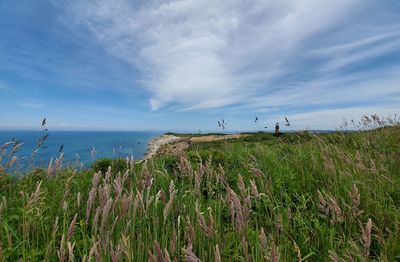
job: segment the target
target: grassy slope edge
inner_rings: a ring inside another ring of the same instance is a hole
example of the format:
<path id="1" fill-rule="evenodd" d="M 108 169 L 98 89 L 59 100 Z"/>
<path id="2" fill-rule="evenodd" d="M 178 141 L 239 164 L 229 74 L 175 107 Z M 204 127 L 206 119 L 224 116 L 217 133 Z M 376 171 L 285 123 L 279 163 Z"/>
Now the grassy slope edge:
<path id="1" fill-rule="evenodd" d="M 160 156 L 143 164 L 120 161 L 107 171 L 95 174 L 96 169 L 105 169 L 103 164 L 85 172 L 63 169 L 53 177 L 47 179 L 45 171 L 38 170 L 19 180 L 0 175 L 0 261 L 31 260 L 93 260 L 168 261 L 199 258 L 203 261 L 211 261 L 220 257 L 222 261 L 291 261 L 298 260 L 321 261 L 341 259 L 393 261 L 400 258 L 400 128 L 398 126 L 363 132 L 325 134 L 293 133 L 277 138 L 269 134 L 256 134 L 241 139 L 195 144 L 179 156 L 173 155 Z"/>

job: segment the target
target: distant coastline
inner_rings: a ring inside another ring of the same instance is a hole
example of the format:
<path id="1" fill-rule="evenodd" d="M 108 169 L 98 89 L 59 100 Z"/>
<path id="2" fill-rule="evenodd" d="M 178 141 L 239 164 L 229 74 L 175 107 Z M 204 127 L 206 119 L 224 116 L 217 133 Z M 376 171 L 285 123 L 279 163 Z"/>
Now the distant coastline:
<path id="1" fill-rule="evenodd" d="M 172 153 L 172 151 L 176 151 L 174 153 L 181 151 L 187 148 L 192 144 L 225 140 L 235 139 L 242 138 L 248 136 L 248 134 L 222 134 L 218 133 L 200 134 L 184 134 L 170 133 L 166 133 L 150 140 L 148 144 L 148 149 L 143 160 L 147 160 L 155 156 L 166 153 Z M 166 145 L 171 145 L 170 149 Z"/>

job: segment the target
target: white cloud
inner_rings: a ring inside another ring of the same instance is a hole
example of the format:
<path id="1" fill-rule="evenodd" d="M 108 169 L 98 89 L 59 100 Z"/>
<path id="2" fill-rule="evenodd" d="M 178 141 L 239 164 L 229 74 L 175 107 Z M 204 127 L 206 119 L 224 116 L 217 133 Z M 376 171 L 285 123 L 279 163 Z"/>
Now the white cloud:
<path id="1" fill-rule="evenodd" d="M 77 25 L 86 27 L 112 55 L 132 65 L 141 71 L 140 83 L 151 93 L 150 105 L 154 110 L 170 104 L 177 106 L 179 110 L 189 110 L 220 107 L 235 104 L 249 104 L 271 96 L 275 104 L 266 106 L 279 106 L 286 101 L 297 101 L 299 97 L 314 97 L 315 91 L 331 93 L 335 96 L 345 95 L 355 91 L 345 90 L 338 92 L 334 89 L 318 89 L 317 84 L 307 80 L 307 87 L 301 79 L 299 85 L 287 87 L 279 81 L 299 72 L 325 74 L 351 64 L 360 63 L 368 59 L 392 52 L 398 47 L 400 32 L 393 26 L 390 31 L 384 26 L 374 25 L 370 31 L 355 32 L 351 28 L 353 19 L 357 18 L 359 9 L 371 1 L 353 0 L 321 1 L 317 0 L 283 0 L 279 1 L 259 0 L 250 1 L 232 0 L 221 1 L 209 0 L 149 0 L 144 2 L 123 0 L 76 1 L 71 11 Z M 321 41 L 326 34 L 334 40 L 335 30 L 346 27 L 346 36 L 343 41 L 335 39 L 335 43 Z M 319 65 L 302 68 L 313 57 L 323 60 Z M 330 100 L 327 95 L 321 99 Z M 370 28 L 367 23 L 363 29 Z M 359 50 L 367 46 L 370 48 Z"/>

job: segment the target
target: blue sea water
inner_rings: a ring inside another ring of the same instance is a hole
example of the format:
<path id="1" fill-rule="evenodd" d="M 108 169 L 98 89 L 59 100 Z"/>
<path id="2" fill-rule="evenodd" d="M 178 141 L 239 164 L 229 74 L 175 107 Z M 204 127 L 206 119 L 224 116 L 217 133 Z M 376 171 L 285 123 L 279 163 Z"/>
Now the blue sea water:
<path id="1" fill-rule="evenodd" d="M 136 132 L 124 131 L 48 131 L 49 135 L 32 161 L 31 154 L 36 149 L 38 141 L 43 135 L 43 131 L 10 131 L 0 131 L 0 145 L 12 140 L 22 142 L 23 144 L 16 154 L 18 159 L 22 159 L 19 164 L 22 166 L 32 165 L 42 167 L 47 167 L 50 159 L 58 157 L 60 148 L 63 144 L 64 162 L 66 165 L 71 164 L 76 164 L 79 155 L 79 162 L 85 166 L 100 158 L 124 158 L 133 156 L 134 159 L 142 159 L 148 147 L 148 141 L 161 133 L 157 132 L 144 132 L 134 131 Z M 96 153 L 93 159 L 91 152 L 94 147 Z"/>

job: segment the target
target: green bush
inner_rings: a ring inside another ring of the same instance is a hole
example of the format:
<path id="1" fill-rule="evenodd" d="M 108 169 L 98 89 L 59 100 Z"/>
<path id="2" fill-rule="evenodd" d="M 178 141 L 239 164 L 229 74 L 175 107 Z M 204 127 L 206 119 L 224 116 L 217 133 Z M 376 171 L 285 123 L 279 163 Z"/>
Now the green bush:
<path id="1" fill-rule="evenodd" d="M 92 168 L 97 172 L 98 171 L 102 171 L 103 173 L 107 171 L 109 167 L 111 167 L 113 171 L 120 172 L 125 172 L 127 168 L 126 161 L 126 160 L 121 158 L 115 159 L 106 158 L 102 158 L 97 160 L 92 164 Z"/>

